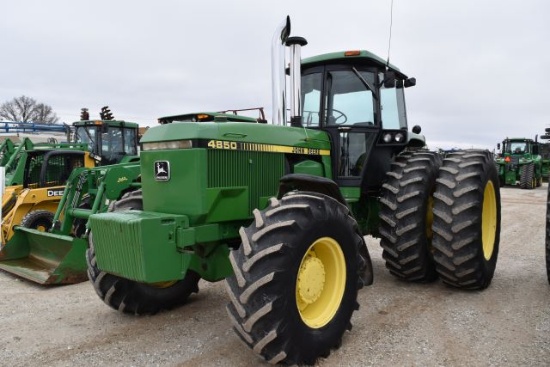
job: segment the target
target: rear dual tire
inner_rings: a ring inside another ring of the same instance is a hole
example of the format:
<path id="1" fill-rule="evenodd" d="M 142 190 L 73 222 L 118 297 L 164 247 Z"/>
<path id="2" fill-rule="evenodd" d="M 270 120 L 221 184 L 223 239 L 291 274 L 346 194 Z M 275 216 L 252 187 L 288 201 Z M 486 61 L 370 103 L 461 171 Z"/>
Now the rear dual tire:
<path id="1" fill-rule="evenodd" d="M 434 219 L 433 226 L 434 236 L 433 241 L 436 269 L 443 282 L 451 286 L 464 289 L 483 289 L 488 287 L 494 275 L 499 249 L 501 218 L 501 208 L 498 176 L 489 152 L 480 150 L 471 150 L 453 153 L 444 160 L 440 172 L 434 197 Z"/>
<path id="2" fill-rule="evenodd" d="M 448 153 L 439 168 L 439 160 L 429 152 L 408 153 L 396 158 L 382 190 L 380 217 L 381 243 L 386 266 L 393 275 L 408 281 L 425 282 L 433 280 L 438 276 L 449 286 L 465 289 L 482 289 L 488 287 L 494 275 L 498 255 L 500 230 L 500 185 L 497 170 L 489 152 L 481 150 L 467 150 Z M 433 221 L 430 226 L 431 214 L 433 212 Z M 433 199 L 433 208 L 429 203 Z"/>
<path id="3" fill-rule="evenodd" d="M 397 156 L 391 166 L 391 170 L 387 175 L 386 181 L 382 186 L 380 202 L 380 227 L 381 245 L 383 249 L 382 255 L 391 274 L 403 280 L 418 282 L 430 282 L 438 278 L 432 255 L 432 232 L 431 228 L 433 220 L 432 210 L 436 179 L 441 161 L 440 154 L 424 151 L 413 153 L 407 153 Z"/>

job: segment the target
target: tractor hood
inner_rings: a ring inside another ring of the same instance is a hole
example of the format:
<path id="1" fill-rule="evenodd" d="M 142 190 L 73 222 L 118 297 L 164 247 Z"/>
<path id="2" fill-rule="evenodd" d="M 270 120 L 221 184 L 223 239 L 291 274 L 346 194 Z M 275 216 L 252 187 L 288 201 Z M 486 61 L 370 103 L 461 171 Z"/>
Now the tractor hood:
<path id="1" fill-rule="evenodd" d="M 198 123 L 182 122 L 158 126 L 148 129 L 140 141 L 143 145 L 143 151 L 158 149 L 162 142 L 173 142 L 190 141 L 188 148 L 195 147 L 199 140 L 214 141 L 226 141 L 239 143 L 267 144 L 266 148 L 278 146 L 324 149 L 330 149 L 329 139 L 326 133 L 321 131 L 300 129 L 289 127 L 265 124 L 251 123 L 216 122 L 204 122 Z M 227 149 L 233 149 L 229 145 Z"/>

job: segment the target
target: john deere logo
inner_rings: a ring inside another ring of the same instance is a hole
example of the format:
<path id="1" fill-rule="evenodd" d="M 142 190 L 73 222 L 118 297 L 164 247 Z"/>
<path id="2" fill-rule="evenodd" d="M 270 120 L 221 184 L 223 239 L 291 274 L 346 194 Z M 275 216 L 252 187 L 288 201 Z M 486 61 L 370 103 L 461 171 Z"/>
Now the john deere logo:
<path id="1" fill-rule="evenodd" d="M 170 178 L 170 166 L 168 161 L 156 161 L 155 164 L 155 180 L 160 181 L 168 181 Z"/>

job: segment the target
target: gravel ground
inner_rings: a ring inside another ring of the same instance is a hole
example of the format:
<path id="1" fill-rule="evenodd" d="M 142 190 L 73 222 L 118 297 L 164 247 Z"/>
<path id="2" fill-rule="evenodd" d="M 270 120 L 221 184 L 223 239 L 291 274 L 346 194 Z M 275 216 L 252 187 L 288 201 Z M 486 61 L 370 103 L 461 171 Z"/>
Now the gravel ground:
<path id="1" fill-rule="evenodd" d="M 407 284 L 394 279 L 385 269 L 378 240 L 367 237 L 375 272 L 375 283 L 359 293 L 360 310 L 353 315 L 353 330 L 345 335 L 341 348 L 319 362 L 317 366 L 546 366 L 550 363 L 550 288 L 547 282 L 544 258 L 544 239 L 546 186 L 533 190 L 502 188 L 502 227 L 499 259 L 493 281 L 489 289 L 479 292 L 466 292 L 448 288 L 440 282 L 429 284 Z M 223 283 L 200 283 L 201 290 L 185 307 L 153 316 L 134 317 L 121 314 L 104 305 L 87 282 L 76 285 L 44 288 L 0 272 L 0 364 L 7 366 L 224 366 L 267 366 L 244 347 L 233 333 L 224 309 L 227 302 Z"/>

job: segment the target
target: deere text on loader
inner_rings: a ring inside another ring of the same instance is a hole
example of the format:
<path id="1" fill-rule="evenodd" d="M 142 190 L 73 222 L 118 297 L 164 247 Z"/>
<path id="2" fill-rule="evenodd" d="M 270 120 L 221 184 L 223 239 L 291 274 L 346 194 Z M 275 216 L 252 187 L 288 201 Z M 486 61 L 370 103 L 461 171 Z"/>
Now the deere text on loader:
<path id="1" fill-rule="evenodd" d="M 336 52 L 301 60 L 300 48 L 307 43 L 302 37 L 290 37 L 289 19 L 275 34 L 275 80 L 284 81 L 285 45 L 289 47 L 291 104 L 285 103 L 284 84 L 274 86 L 275 115 L 271 124 L 220 121 L 195 123 L 176 121 L 149 129 L 142 138 L 141 171 L 142 190 L 134 191 L 111 205 L 110 212 L 90 216 L 89 249 L 87 253 L 89 277 L 99 297 L 114 310 L 134 314 L 149 314 L 181 305 L 197 289 L 200 278 L 212 282 L 225 279 L 230 302 L 226 308 L 237 335 L 253 352 L 272 364 L 311 364 L 340 346 L 343 333 L 351 328 L 351 316 L 358 307 L 357 290 L 372 282 L 372 266 L 363 236 L 384 231 L 384 249 L 395 273 L 408 266 L 403 276 L 413 272 L 416 280 L 435 268 L 448 285 L 479 290 L 488 286 L 493 275 L 498 249 L 500 222 L 500 202 L 497 172 L 489 152 L 476 150 L 455 152 L 441 162 L 438 154 L 421 149 L 425 143 L 418 127 L 409 132 L 403 90 L 416 83 L 394 66 L 367 51 Z M 447 266 L 466 253 L 470 257 L 453 268 Z M 290 125 L 285 115 L 288 104 L 291 108 Z M 414 258 L 414 267 L 407 264 L 407 258 Z M 408 243 L 398 242 L 405 235 Z"/>

